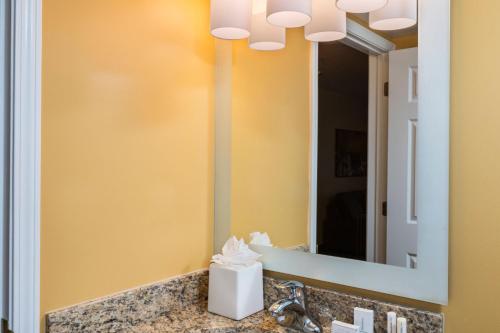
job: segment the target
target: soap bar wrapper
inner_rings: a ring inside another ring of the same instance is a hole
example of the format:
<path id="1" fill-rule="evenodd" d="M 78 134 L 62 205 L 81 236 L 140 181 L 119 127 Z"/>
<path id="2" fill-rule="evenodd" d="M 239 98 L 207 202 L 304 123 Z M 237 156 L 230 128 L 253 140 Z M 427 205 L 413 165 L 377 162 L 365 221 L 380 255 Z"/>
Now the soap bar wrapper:
<path id="1" fill-rule="evenodd" d="M 209 284 L 208 311 L 212 313 L 236 320 L 240 320 L 260 311 L 264 310 L 263 293 L 263 281 L 262 264 L 255 261 L 253 265 L 247 266 L 229 266 L 216 263 L 211 263 L 209 271 Z"/>

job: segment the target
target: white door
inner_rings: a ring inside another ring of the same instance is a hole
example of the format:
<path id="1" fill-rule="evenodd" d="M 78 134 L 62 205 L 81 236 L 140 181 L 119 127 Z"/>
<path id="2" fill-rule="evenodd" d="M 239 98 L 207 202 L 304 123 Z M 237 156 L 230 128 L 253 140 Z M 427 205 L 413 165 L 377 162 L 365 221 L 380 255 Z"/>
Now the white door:
<path id="1" fill-rule="evenodd" d="M 415 169 L 416 141 L 418 118 L 417 90 L 418 58 L 418 48 L 391 51 L 389 55 L 389 105 L 388 128 L 388 163 L 387 200 L 387 264 L 415 268 L 417 264 L 417 209 L 415 185 Z"/>

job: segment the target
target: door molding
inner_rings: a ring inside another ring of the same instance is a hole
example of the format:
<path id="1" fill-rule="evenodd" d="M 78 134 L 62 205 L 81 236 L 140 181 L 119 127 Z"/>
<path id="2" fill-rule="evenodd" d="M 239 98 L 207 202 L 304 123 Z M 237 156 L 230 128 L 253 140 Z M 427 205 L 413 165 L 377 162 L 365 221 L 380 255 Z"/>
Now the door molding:
<path id="1" fill-rule="evenodd" d="M 378 55 L 386 53 L 395 49 L 396 48 L 394 43 L 381 36 L 353 20 L 348 18 L 347 21 L 347 34 L 346 38 L 341 42 L 356 49 L 362 52 L 374 55 Z"/>
<path id="2" fill-rule="evenodd" d="M 10 195 L 10 215 L 9 310 L 9 329 L 17 333 L 39 333 L 40 303 L 40 201 L 41 137 L 41 15 L 42 7 L 41 0 L 12 0 L 11 17 L 11 151 Z"/>

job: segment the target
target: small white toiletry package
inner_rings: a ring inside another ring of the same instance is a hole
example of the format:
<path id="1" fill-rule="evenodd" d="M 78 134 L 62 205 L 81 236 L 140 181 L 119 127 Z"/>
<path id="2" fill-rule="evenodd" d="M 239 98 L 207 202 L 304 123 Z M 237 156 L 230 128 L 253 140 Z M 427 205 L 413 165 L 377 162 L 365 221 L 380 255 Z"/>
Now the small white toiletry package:
<path id="1" fill-rule="evenodd" d="M 209 284 L 208 311 L 235 320 L 240 320 L 264 309 L 263 296 L 263 273 L 262 264 L 256 260 L 261 256 L 250 250 L 243 240 L 238 240 L 233 236 L 224 246 L 222 255 L 217 255 L 213 257 L 213 262 L 210 266 L 209 271 Z"/>
<path id="2" fill-rule="evenodd" d="M 397 315 L 396 313 L 391 311 L 387 313 L 387 332 L 390 333 L 396 333 L 397 331 Z"/>
<path id="3" fill-rule="evenodd" d="M 374 333 L 374 311 L 372 310 L 357 307 L 355 308 L 354 309 L 354 325 L 358 325 L 360 329 L 360 333 Z"/>
<path id="4" fill-rule="evenodd" d="M 340 321 L 333 321 L 332 324 L 332 333 L 360 333 L 360 329 L 359 326 L 355 325 L 348 324 Z"/>
<path id="5" fill-rule="evenodd" d="M 407 322 L 406 318 L 402 317 L 398 317 L 397 320 L 397 333 L 407 333 Z"/>

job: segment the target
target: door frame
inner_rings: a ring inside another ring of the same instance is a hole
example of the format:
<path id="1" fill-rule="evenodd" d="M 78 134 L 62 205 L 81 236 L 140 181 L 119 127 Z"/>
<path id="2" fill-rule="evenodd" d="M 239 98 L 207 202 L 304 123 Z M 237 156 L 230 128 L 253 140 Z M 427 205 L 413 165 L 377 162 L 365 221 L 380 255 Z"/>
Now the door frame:
<path id="1" fill-rule="evenodd" d="M 374 189 L 371 193 L 375 206 L 373 207 L 374 221 L 374 230 L 372 236 L 374 240 L 374 245 L 373 261 L 377 263 L 386 263 L 386 241 L 387 237 L 386 232 L 387 218 L 384 214 L 384 202 L 387 202 L 387 180 L 388 174 L 387 170 L 388 152 L 388 107 L 389 109 L 388 97 L 385 90 L 385 85 L 389 80 L 389 55 L 386 53 L 377 56 L 376 63 L 377 69 L 376 115 L 372 117 L 370 127 L 375 134 L 375 138 L 371 149 L 376 152 L 372 160 L 368 161 L 372 163 L 374 175 L 373 184 Z"/>
<path id="2" fill-rule="evenodd" d="M 375 181 L 377 158 L 377 127 L 378 111 L 382 105 L 379 96 L 383 89 L 380 85 L 380 80 L 383 76 L 378 73 L 384 65 L 381 56 L 395 49 L 395 44 L 349 18 L 347 22 L 347 37 L 340 42 L 369 55 L 369 94 L 368 149 L 369 158 L 368 165 L 367 204 L 367 261 L 373 261 L 380 257 L 376 239 L 379 234 L 379 229 L 377 215 L 381 209 L 375 203 L 378 197 L 378 185 Z M 319 98 L 318 94 L 319 58 L 319 48 L 318 43 L 311 43 L 310 54 L 310 90 L 310 160 L 309 214 L 308 229 L 310 253 L 317 253 L 317 192 L 318 124 Z"/>
<path id="3" fill-rule="evenodd" d="M 9 131 L 10 127 L 10 28 L 10 0 L 0 3 L 0 59 L 2 59 L 0 66 L 0 101 L 1 105 L 0 126 L 0 177 L 2 186 L 0 188 L 0 271 L 0 317 L 3 321 L 8 319 L 8 300 L 9 291 L 8 287 L 9 275 L 9 205 L 8 197 L 9 193 L 10 164 L 9 160 L 10 150 L 10 135 Z"/>
<path id="4" fill-rule="evenodd" d="M 17 333 L 37 333 L 40 329 L 40 214 L 41 148 L 41 92 L 42 0 L 16 0 L 11 2 L 11 47 L 10 126 L 10 171 L 9 268 L 9 329 Z"/>

